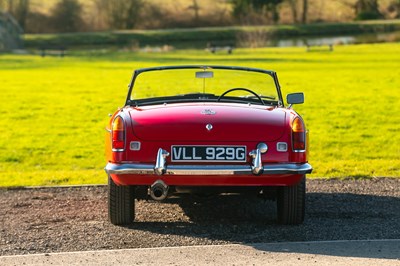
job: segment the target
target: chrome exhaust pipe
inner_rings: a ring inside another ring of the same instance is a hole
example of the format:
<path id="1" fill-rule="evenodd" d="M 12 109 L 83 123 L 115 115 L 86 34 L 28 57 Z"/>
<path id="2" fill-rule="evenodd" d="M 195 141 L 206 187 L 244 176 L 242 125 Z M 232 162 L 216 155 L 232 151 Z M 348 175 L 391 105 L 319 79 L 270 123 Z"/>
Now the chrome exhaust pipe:
<path id="1" fill-rule="evenodd" d="M 150 195 L 152 199 L 159 201 L 164 200 L 168 195 L 168 191 L 169 187 L 161 180 L 157 180 L 151 185 L 150 190 Z"/>

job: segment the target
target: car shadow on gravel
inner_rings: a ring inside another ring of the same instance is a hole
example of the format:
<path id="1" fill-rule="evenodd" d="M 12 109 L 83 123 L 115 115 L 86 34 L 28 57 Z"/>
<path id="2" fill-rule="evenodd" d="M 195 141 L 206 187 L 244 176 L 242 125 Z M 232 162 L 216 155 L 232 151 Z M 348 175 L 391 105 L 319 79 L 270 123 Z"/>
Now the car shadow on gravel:
<path id="1" fill-rule="evenodd" d="M 276 217 L 276 202 L 252 197 L 229 196 L 208 198 L 197 198 L 187 197 L 179 199 L 169 199 L 165 202 L 156 204 L 179 205 L 187 218 L 187 220 L 153 221 L 139 221 L 128 227 L 135 230 L 141 230 L 168 236 L 195 239 L 192 244 L 212 244 L 235 243 L 246 244 L 262 251 L 279 252 L 275 249 L 269 250 L 253 243 L 288 242 L 381 239 L 400 239 L 400 197 L 365 195 L 347 193 L 307 193 L 305 223 L 295 226 L 286 226 L 277 224 Z M 389 255 L 383 251 L 368 252 L 366 248 L 353 253 L 346 249 L 323 249 L 318 252 L 305 246 L 300 248 L 291 248 L 291 252 L 330 255 L 331 256 L 345 256 L 375 258 L 380 258 L 384 256 L 391 259 L 399 259 L 399 254 Z M 283 247 L 280 252 L 288 252 Z"/>
<path id="2" fill-rule="evenodd" d="M 363 241 L 343 241 L 309 242 L 301 242 L 265 244 L 264 243 L 250 244 L 248 245 L 260 251 L 271 253 L 285 253 L 289 255 L 294 254 L 325 255 L 326 256 L 354 258 L 385 259 L 396 260 L 400 264 L 400 257 L 399 250 L 400 240 L 365 240 Z M 385 263 L 381 264 L 385 266 Z"/>

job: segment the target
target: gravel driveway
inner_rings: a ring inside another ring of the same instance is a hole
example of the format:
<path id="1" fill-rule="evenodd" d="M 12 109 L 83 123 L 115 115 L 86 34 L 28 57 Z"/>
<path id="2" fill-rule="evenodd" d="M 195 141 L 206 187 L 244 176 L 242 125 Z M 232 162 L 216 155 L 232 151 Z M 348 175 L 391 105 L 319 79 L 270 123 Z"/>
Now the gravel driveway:
<path id="1" fill-rule="evenodd" d="M 193 245 L 236 243 L 257 243 L 261 242 L 376 239 L 400 239 L 400 179 L 379 178 L 370 180 L 308 180 L 307 186 L 306 215 L 305 224 L 298 226 L 282 226 L 276 224 L 276 203 L 255 198 L 240 198 L 236 196 L 229 196 L 205 199 L 187 197 L 183 198 L 172 198 L 162 203 L 151 201 L 139 201 L 136 205 L 136 223 L 128 227 L 119 227 L 111 225 L 107 220 L 107 186 L 55 188 L 0 189 L 0 255 L 7 255 L 109 249 Z"/>

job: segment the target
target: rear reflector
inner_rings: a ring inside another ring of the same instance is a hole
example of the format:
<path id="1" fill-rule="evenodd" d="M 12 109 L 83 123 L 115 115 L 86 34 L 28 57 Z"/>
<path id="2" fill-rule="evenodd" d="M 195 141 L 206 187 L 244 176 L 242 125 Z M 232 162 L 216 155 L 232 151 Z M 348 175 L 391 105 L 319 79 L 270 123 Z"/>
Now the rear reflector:
<path id="1" fill-rule="evenodd" d="M 140 142 L 136 141 L 131 141 L 130 144 L 130 150 L 137 151 L 139 151 L 141 146 L 140 144 L 141 144 Z"/>
<path id="2" fill-rule="evenodd" d="M 288 146 L 286 142 L 278 142 L 277 145 L 277 151 L 282 152 L 286 152 L 288 150 L 287 146 Z"/>

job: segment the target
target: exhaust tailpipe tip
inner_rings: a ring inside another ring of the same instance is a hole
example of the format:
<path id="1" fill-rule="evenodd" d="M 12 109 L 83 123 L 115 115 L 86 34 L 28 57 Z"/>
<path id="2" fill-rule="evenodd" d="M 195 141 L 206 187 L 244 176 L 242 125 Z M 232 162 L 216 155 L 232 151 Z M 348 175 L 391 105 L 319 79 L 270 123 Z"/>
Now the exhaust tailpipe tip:
<path id="1" fill-rule="evenodd" d="M 151 185 L 150 190 L 150 195 L 152 199 L 159 201 L 164 200 L 168 195 L 168 191 L 169 187 L 161 180 L 157 180 Z"/>

